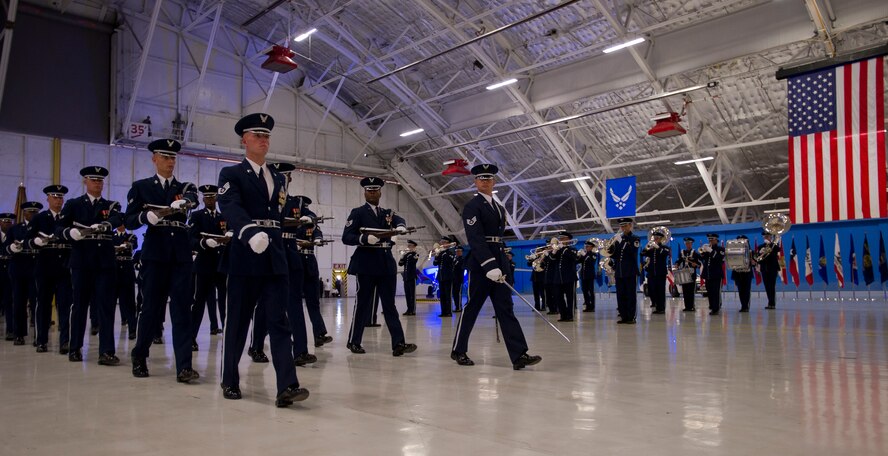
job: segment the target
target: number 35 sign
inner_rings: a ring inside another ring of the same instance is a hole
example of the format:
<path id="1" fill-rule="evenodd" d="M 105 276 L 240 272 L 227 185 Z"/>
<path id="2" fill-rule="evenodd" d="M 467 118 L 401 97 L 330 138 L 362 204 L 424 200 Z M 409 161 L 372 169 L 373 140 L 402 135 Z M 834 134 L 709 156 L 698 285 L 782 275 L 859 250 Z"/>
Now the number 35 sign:
<path id="1" fill-rule="evenodd" d="M 136 139 L 147 138 L 150 133 L 150 124 L 131 122 L 127 129 L 127 139 Z"/>

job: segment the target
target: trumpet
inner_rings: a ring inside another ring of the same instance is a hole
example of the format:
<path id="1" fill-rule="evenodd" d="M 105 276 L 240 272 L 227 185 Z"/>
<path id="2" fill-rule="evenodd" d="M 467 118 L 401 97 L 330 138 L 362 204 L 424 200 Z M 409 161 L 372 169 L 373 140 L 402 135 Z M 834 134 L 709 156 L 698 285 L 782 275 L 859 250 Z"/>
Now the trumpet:
<path id="1" fill-rule="evenodd" d="M 780 236 L 786 233 L 791 228 L 791 222 L 788 216 L 784 214 L 769 214 L 762 223 L 763 230 L 771 234 L 774 238 L 771 243 L 765 243 L 762 247 L 759 252 L 754 258 L 755 262 L 760 262 L 771 253 L 780 240 Z"/>
<path id="2" fill-rule="evenodd" d="M 603 242 L 599 248 L 599 253 L 604 257 L 611 257 L 615 252 L 617 241 L 617 234 L 609 239 Z"/>
<path id="3" fill-rule="evenodd" d="M 434 257 L 440 254 L 449 249 L 454 248 L 459 244 L 456 242 L 448 242 L 450 243 L 439 244 L 437 243 L 433 244 L 433 248 L 429 251 L 429 255 L 428 259 L 430 260 Z"/>

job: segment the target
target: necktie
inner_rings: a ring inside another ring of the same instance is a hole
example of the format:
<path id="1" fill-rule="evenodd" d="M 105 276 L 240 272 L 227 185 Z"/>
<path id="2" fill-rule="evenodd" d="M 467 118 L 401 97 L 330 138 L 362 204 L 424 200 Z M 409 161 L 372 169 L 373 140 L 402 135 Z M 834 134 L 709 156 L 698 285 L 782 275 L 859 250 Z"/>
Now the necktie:
<path id="1" fill-rule="evenodd" d="M 264 168 L 260 166 L 260 169 L 258 173 L 258 177 L 260 180 L 262 186 L 266 191 L 266 197 L 270 197 L 270 193 L 267 182 L 265 178 L 264 172 Z"/>
<path id="2" fill-rule="evenodd" d="M 164 181 L 163 187 L 164 191 L 168 191 L 169 187 L 169 179 L 165 180 Z"/>

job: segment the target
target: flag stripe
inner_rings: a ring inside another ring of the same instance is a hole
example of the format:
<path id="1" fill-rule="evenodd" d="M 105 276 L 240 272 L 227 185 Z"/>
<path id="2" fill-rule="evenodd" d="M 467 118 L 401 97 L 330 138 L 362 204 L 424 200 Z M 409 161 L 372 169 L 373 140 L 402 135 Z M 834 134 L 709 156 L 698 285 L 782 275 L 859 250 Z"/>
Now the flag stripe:
<path id="1" fill-rule="evenodd" d="M 838 188 L 840 188 L 839 179 L 839 168 L 841 165 L 838 153 L 838 136 L 836 130 L 830 131 L 829 148 L 831 167 L 831 173 L 830 177 L 831 185 L 830 193 L 827 197 L 831 199 L 831 220 L 841 220 L 839 208 L 839 195 Z"/>
<path id="2" fill-rule="evenodd" d="M 808 140 L 809 136 L 801 137 L 801 149 L 800 153 L 802 166 L 804 167 L 805 172 L 802 173 L 802 222 L 806 223 L 810 222 L 810 194 L 808 172 L 806 171 L 811 169 L 811 165 L 809 161 L 808 146 Z"/>
<path id="3" fill-rule="evenodd" d="M 845 220 L 849 218 L 850 196 L 848 191 L 851 171 L 850 166 L 850 154 L 847 152 L 850 148 L 850 143 L 851 139 L 848 130 L 850 122 L 847 116 L 847 112 L 846 105 L 849 101 L 845 89 L 846 73 L 850 73 L 850 68 L 846 66 L 842 71 L 837 70 L 836 85 L 837 101 L 840 97 L 845 101 L 837 103 L 836 119 L 838 139 L 838 144 L 837 155 L 840 157 L 839 164 L 840 171 L 839 176 L 840 181 L 839 188 L 840 212 L 840 219 Z"/>
<path id="4" fill-rule="evenodd" d="M 875 81 L 877 74 L 876 68 L 878 64 L 877 59 L 870 62 L 867 68 L 867 77 L 870 82 L 866 95 L 867 105 L 866 142 L 867 152 L 866 169 L 865 173 L 867 177 L 868 185 L 867 197 L 870 218 L 880 217 L 881 209 L 878 205 L 880 199 L 878 195 L 885 192 L 885 187 L 878 189 L 879 178 L 878 145 L 877 138 L 880 128 L 878 123 L 876 106 L 878 98 Z"/>
<path id="5" fill-rule="evenodd" d="M 812 150 L 814 154 L 814 164 L 815 176 L 812 196 L 814 201 L 812 215 L 816 217 L 814 221 L 820 221 L 824 220 L 824 206 L 823 202 L 826 200 L 824 190 L 824 166 L 822 142 L 823 134 L 819 132 L 809 136 L 810 140 L 813 144 Z"/>
<path id="6" fill-rule="evenodd" d="M 790 212 L 790 220 L 794 223 L 798 223 L 797 213 L 798 213 L 796 206 L 800 204 L 800 199 L 797 194 L 797 183 L 800 181 L 796 174 L 799 170 L 795 163 L 797 147 L 796 148 L 797 137 L 790 137 L 788 142 L 789 150 L 789 158 L 788 162 L 789 170 L 789 180 L 790 202 L 789 208 Z"/>
<path id="7" fill-rule="evenodd" d="M 870 218 L 870 209 L 869 202 L 871 189 L 869 185 L 870 178 L 868 166 L 869 162 L 869 144 L 868 135 L 870 124 L 868 121 L 868 105 L 872 105 L 872 100 L 870 100 L 867 79 L 869 77 L 867 66 L 868 61 L 861 61 L 859 68 L 859 84 L 857 88 L 859 104 L 858 108 L 860 118 L 857 124 L 859 133 L 856 137 L 859 144 L 859 163 L 860 169 L 857 175 L 860 176 L 861 183 L 856 190 L 860 193 L 860 204 L 861 210 L 860 215 L 864 218 Z"/>
<path id="8" fill-rule="evenodd" d="M 876 170 L 878 182 L 877 188 L 879 197 L 879 217 L 888 217 L 888 194 L 886 180 L 886 172 L 883 171 L 887 169 L 886 160 L 885 123 L 884 102 L 878 97 L 883 97 L 885 92 L 884 81 L 884 57 L 878 57 L 876 65 L 875 88 L 875 92 L 878 96 L 875 105 L 876 110 L 877 140 L 877 165 Z"/>

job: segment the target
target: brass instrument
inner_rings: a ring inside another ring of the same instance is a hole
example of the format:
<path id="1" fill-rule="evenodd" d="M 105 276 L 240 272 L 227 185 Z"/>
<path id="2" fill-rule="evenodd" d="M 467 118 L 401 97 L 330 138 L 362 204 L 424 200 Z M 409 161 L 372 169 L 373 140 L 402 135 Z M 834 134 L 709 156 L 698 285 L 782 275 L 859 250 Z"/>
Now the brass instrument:
<path id="1" fill-rule="evenodd" d="M 617 241 L 617 236 L 622 234 L 620 233 L 617 234 L 602 243 L 602 245 L 599 249 L 600 255 L 604 257 L 611 257 L 615 252 Z"/>
<path id="2" fill-rule="evenodd" d="M 671 231 L 667 227 L 663 226 L 652 227 L 649 231 L 649 241 L 644 250 L 648 250 L 661 247 L 667 245 L 671 236 Z M 659 243 L 654 239 L 654 233 L 659 231 L 663 233 L 663 237 Z"/>
<path id="3" fill-rule="evenodd" d="M 784 214 L 769 214 L 762 223 L 763 230 L 771 234 L 774 238 L 770 243 L 765 243 L 754 258 L 755 262 L 760 262 L 766 258 L 780 242 L 780 236 L 789 231 L 791 224 L 789 217 Z"/>
<path id="4" fill-rule="evenodd" d="M 458 242 L 448 242 L 450 243 L 440 244 L 437 243 L 433 244 L 433 248 L 430 250 L 428 259 L 430 260 L 440 254 L 449 249 L 454 248 L 458 245 Z"/>

